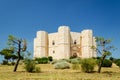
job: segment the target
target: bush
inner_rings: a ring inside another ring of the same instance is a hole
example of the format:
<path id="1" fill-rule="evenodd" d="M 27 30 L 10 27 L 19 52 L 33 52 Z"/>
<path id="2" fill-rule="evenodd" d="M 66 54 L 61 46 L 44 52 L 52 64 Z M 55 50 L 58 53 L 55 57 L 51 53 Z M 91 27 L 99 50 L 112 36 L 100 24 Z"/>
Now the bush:
<path id="1" fill-rule="evenodd" d="M 80 69 L 80 67 L 78 63 L 74 63 L 76 64 L 72 64 L 72 69 L 75 70 L 76 70 Z"/>
<path id="2" fill-rule="evenodd" d="M 69 63 L 65 61 L 60 61 L 56 63 L 55 62 L 54 67 L 56 69 L 69 69 L 70 67 Z"/>
<path id="3" fill-rule="evenodd" d="M 103 62 L 102 67 L 111 67 L 112 65 L 112 61 L 111 61 L 107 59 L 106 58 Z"/>
<path id="4" fill-rule="evenodd" d="M 81 68 L 83 72 L 87 72 L 88 73 L 93 72 L 95 64 L 96 63 L 94 59 L 89 59 L 91 58 L 87 59 L 83 59 L 81 64 Z"/>
<path id="5" fill-rule="evenodd" d="M 15 65 L 15 62 L 11 62 L 10 65 Z"/>
<path id="6" fill-rule="evenodd" d="M 8 61 L 7 60 L 3 60 L 2 66 L 3 65 L 8 65 Z"/>
<path id="7" fill-rule="evenodd" d="M 37 64 L 47 64 L 48 62 L 48 58 L 47 57 L 43 57 L 42 58 L 38 58 L 34 59 L 39 63 Z"/>
<path id="8" fill-rule="evenodd" d="M 120 67 L 120 62 L 119 60 L 116 64 L 116 65 Z"/>
<path id="9" fill-rule="evenodd" d="M 53 60 L 52 56 L 48 56 L 48 60 L 50 61 L 54 61 Z"/>
<path id="10" fill-rule="evenodd" d="M 79 63 L 77 64 L 81 63 L 81 62 L 80 58 L 73 58 L 75 59 L 70 59 L 70 63 L 75 64 L 76 64 Z"/>
<path id="11" fill-rule="evenodd" d="M 25 66 L 24 67 L 27 72 L 34 72 L 35 68 L 35 62 L 34 61 L 30 59 L 26 59 L 24 63 L 25 63 Z"/>
<path id="12" fill-rule="evenodd" d="M 54 64 L 58 62 L 57 60 L 54 60 L 50 63 L 53 64 Z"/>
<path id="13" fill-rule="evenodd" d="M 113 59 L 115 58 L 111 57 L 108 59 L 111 60 L 113 62 L 115 60 Z"/>
<path id="14" fill-rule="evenodd" d="M 25 59 L 24 64 L 26 65 L 24 67 L 27 72 L 41 72 L 41 68 L 40 67 L 36 67 L 35 61 L 34 61 L 30 59 Z"/>
<path id="15" fill-rule="evenodd" d="M 41 73 L 41 68 L 39 67 L 35 67 L 35 72 L 39 73 L 40 71 Z"/>
<path id="16" fill-rule="evenodd" d="M 115 59 L 114 63 L 118 66 L 120 67 L 120 59 Z"/>

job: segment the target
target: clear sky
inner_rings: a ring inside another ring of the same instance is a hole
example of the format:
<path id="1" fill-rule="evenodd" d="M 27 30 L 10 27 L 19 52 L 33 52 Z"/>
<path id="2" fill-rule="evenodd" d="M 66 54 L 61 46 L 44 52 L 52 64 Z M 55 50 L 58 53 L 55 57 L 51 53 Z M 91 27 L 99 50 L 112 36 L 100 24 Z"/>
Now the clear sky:
<path id="1" fill-rule="evenodd" d="M 84 29 L 92 29 L 94 33 L 94 36 L 101 36 L 107 38 L 112 38 L 113 40 L 112 44 L 116 47 L 119 48 L 115 51 L 114 51 L 112 56 L 118 58 L 120 58 L 120 0 L 0 0 L 0 50 L 6 47 L 7 46 L 6 43 L 9 35 L 11 34 L 17 37 L 23 38 L 27 39 L 28 43 L 28 50 L 32 52 L 33 52 L 33 40 L 36 36 L 36 32 L 40 30 L 44 30 L 50 33 L 53 32 L 57 32 L 57 28 L 62 25 L 66 25 L 70 27 L 72 32 L 73 31 L 80 32 Z"/>

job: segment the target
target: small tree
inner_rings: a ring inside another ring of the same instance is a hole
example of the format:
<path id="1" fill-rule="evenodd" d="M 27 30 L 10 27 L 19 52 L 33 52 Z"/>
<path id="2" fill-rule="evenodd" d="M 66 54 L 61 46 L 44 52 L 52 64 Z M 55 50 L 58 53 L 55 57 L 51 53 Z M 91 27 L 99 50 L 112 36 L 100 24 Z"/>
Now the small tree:
<path id="1" fill-rule="evenodd" d="M 21 53 L 26 51 L 27 47 L 26 40 L 24 39 L 17 38 L 11 35 L 10 34 L 8 38 L 8 42 L 9 48 L 10 48 L 14 50 L 14 53 L 18 54 L 17 55 L 17 61 L 14 68 L 14 72 L 16 72 L 19 62 L 21 59 Z"/>
<path id="2" fill-rule="evenodd" d="M 7 61 L 7 63 L 12 60 L 13 62 L 16 58 L 16 54 L 15 56 L 14 51 L 15 50 L 6 48 L 2 50 L 1 50 L 0 54 L 3 55 L 5 60 L 3 61 Z"/>
<path id="3" fill-rule="evenodd" d="M 103 62 L 107 56 L 111 55 L 111 54 L 110 50 L 114 50 L 115 49 L 114 46 L 108 45 L 112 42 L 111 41 L 110 39 L 105 39 L 101 37 L 96 37 L 97 46 L 99 47 L 92 46 L 92 49 L 94 49 L 100 54 L 101 54 L 100 60 L 98 66 L 98 73 L 102 72 L 101 71 L 101 69 Z"/>
<path id="4" fill-rule="evenodd" d="M 12 57 L 13 52 L 14 54 L 13 50 L 7 49 L 8 48 L 1 50 L 0 54 L 4 56 L 4 58 L 8 63 L 8 59 L 9 61 Z"/>

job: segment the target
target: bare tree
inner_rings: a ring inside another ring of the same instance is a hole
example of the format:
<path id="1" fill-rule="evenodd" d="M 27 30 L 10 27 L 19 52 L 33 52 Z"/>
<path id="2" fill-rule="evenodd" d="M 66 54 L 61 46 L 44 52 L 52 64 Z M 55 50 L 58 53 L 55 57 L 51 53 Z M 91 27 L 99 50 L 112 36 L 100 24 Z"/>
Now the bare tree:
<path id="1" fill-rule="evenodd" d="M 27 48 L 27 44 L 25 39 L 23 39 L 17 38 L 11 35 L 9 35 L 8 40 L 8 44 L 10 48 L 12 48 L 17 55 L 17 60 L 14 68 L 14 72 L 16 72 L 19 62 L 21 59 L 21 53 L 26 51 Z"/>
<path id="2" fill-rule="evenodd" d="M 103 62 L 107 56 L 111 55 L 111 51 L 110 53 L 111 50 L 115 50 L 114 46 L 112 46 L 110 45 L 111 41 L 110 39 L 105 39 L 101 37 L 96 37 L 97 47 L 93 46 L 92 45 L 92 49 L 95 49 L 97 52 L 98 53 L 101 55 L 101 58 L 99 62 L 98 69 L 98 73 L 102 72 L 101 71 L 102 66 Z"/>

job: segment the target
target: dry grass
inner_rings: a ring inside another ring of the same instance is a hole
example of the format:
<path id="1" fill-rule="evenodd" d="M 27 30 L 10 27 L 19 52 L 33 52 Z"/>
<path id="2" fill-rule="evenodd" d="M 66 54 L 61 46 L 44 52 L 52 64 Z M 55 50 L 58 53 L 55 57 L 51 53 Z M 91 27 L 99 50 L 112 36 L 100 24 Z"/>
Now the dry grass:
<path id="1" fill-rule="evenodd" d="M 17 72 L 14 72 L 12 71 L 14 67 L 12 66 L 10 66 L 0 65 L 0 80 L 120 80 L 120 70 L 119 68 L 114 66 L 111 68 L 102 68 L 102 73 L 98 74 L 100 73 L 95 72 L 93 73 L 84 73 L 80 71 L 82 70 L 74 70 L 70 69 L 60 70 L 53 69 L 53 65 L 49 64 L 41 64 L 36 66 L 40 66 L 42 71 L 41 73 L 29 73 L 24 70 L 23 65 L 20 65 L 18 68 Z M 95 70 L 96 71 L 97 71 L 97 66 Z"/>

